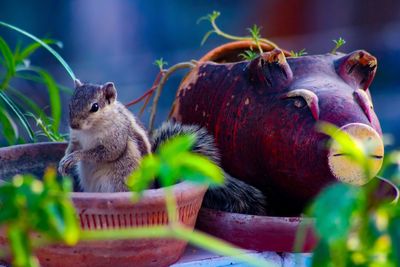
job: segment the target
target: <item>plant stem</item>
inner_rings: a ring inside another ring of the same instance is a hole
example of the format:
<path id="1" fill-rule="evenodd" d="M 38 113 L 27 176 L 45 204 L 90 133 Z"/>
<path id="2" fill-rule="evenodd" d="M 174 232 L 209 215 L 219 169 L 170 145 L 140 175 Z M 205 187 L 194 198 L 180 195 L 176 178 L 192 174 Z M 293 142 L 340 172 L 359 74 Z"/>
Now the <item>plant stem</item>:
<path id="1" fill-rule="evenodd" d="M 226 242 L 203 233 L 198 231 L 189 229 L 181 224 L 174 226 L 173 228 L 176 237 L 180 239 L 186 240 L 190 243 L 199 247 L 215 253 L 221 255 L 229 256 L 250 264 L 254 266 L 266 267 L 269 264 L 263 259 L 259 259 L 252 256 L 246 255 L 243 250 L 235 247 Z"/>
<path id="2" fill-rule="evenodd" d="M 161 94 L 161 92 L 166 82 L 171 75 L 176 71 L 180 69 L 184 69 L 187 68 L 191 69 L 195 67 L 195 64 L 192 62 L 183 62 L 174 65 L 166 70 L 165 73 L 157 87 L 156 92 L 151 109 L 151 111 L 149 123 L 149 132 L 151 133 L 153 130 L 155 117 L 156 115 L 158 102 Z"/>
<path id="3" fill-rule="evenodd" d="M 170 238 L 174 237 L 174 234 L 169 226 L 152 226 L 148 227 L 144 227 L 127 229 L 107 230 L 82 231 L 80 241 L 91 241 L 112 240 L 124 240 L 129 239 L 152 238 Z"/>
<path id="4" fill-rule="evenodd" d="M 265 267 L 269 265 L 265 260 L 256 258 L 255 257 L 244 254 L 244 251 L 238 248 L 234 247 L 228 243 L 203 233 L 197 231 L 193 231 L 180 223 L 174 223 L 169 226 L 155 226 L 132 229 L 105 230 L 85 231 L 81 232 L 81 241 L 121 240 L 147 238 L 155 239 L 160 238 L 174 238 L 186 241 L 196 246 L 210 251 L 216 254 L 232 257 L 255 266 Z"/>
<path id="5" fill-rule="evenodd" d="M 144 99 L 145 97 L 153 94 L 159 84 L 161 77 L 163 77 L 163 75 L 165 71 L 160 71 L 157 75 L 157 76 L 154 82 L 153 83 L 152 87 L 141 96 L 139 98 L 132 100 L 134 101 L 129 102 L 126 104 L 124 105 L 127 107 L 134 105 L 138 103 Z"/>
<path id="6" fill-rule="evenodd" d="M 179 214 L 178 215 L 176 211 L 177 209 L 176 202 L 173 191 L 171 186 L 167 186 L 169 187 L 164 187 L 165 196 L 168 219 L 169 223 L 173 224 L 177 222 Z"/>
<path id="7" fill-rule="evenodd" d="M 241 41 L 252 41 L 257 45 L 261 53 L 262 53 L 261 47 L 259 45 L 257 41 L 254 41 L 255 40 L 251 37 L 241 37 L 228 34 L 224 32 L 216 25 L 215 20 L 211 20 L 211 24 L 216 34 L 221 36 L 227 39 Z M 265 43 L 273 47 L 274 48 L 279 48 L 277 47 L 279 46 L 265 38 L 260 38 L 259 41 L 262 41 L 260 42 Z"/>

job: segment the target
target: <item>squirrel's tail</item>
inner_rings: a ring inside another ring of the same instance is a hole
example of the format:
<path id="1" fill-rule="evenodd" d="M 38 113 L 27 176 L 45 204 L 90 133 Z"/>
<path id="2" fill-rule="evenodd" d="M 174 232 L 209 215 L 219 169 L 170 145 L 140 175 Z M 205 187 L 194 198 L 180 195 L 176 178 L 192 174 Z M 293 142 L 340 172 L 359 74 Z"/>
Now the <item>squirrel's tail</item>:
<path id="1" fill-rule="evenodd" d="M 224 185 L 217 187 L 210 187 L 204 196 L 203 207 L 225 211 L 238 213 L 258 215 L 264 215 L 265 211 L 266 201 L 264 196 L 261 191 L 231 176 L 222 170 L 225 177 L 225 181 Z M 192 149 L 193 152 L 201 154 L 207 157 L 218 166 L 220 166 L 220 159 L 219 152 L 215 145 L 213 137 L 202 127 L 195 125 L 183 125 L 179 123 L 165 122 L 162 126 L 155 131 L 152 136 L 152 145 L 153 153 L 164 142 L 172 137 L 185 134 L 194 134 L 196 137 L 196 141 Z"/>

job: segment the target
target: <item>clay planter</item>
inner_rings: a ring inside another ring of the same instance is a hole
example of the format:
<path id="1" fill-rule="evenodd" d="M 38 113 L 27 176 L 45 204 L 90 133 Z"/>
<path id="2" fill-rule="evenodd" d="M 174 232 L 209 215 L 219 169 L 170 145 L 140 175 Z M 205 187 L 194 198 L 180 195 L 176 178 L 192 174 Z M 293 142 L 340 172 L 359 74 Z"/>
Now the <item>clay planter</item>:
<path id="1" fill-rule="evenodd" d="M 250 42 L 234 42 L 219 47 L 206 54 L 183 80 L 179 88 L 171 113 L 171 118 L 184 124 L 197 124 L 205 127 L 212 134 L 221 153 L 222 167 L 230 174 L 262 190 L 268 198 L 269 211 L 271 215 L 288 216 L 296 216 L 303 210 L 307 203 L 317 195 L 321 189 L 336 181 L 360 185 L 367 183 L 379 170 L 382 164 L 384 152 L 379 121 L 373 109 L 369 88 L 376 72 L 377 60 L 372 55 L 362 50 L 347 54 L 330 54 L 303 56 L 295 58 L 289 57 L 287 52 L 278 49 L 264 48 L 265 53 L 250 61 L 243 61 L 238 55 L 249 48 Z M 328 122 L 348 133 L 358 141 L 367 145 L 376 144 L 375 150 L 370 153 L 371 172 L 369 177 L 365 177 L 362 169 L 342 152 L 334 142 L 328 147 L 329 136 L 316 131 L 317 122 Z"/>
<path id="2" fill-rule="evenodd" d="M 199 213 L 199 217 L 196 224 L 196 228 L 217 237 L 225 240 L 242 248 L 260 251 L 291 252 L 312 252 L 317 244 L 318 240 L 315 233 L 314 226 L 315 221 L 313 218 L 297 217 L 281 217 L 259 216 L 231 213 L 202 208 Z M 379 178 L 379 183 L 374 195 L 375 204 L 383 199 L 388 199 L 394 203 L 398 203 L 399 191 L 396 186 L 386 179 Z M 300 226 L 305 235 L 302 245 L 295 249 L 295 242 Z"/>
<path id="3" fill-rule="evenodd" d="M 55 245 L 41 248 L 36 252 L 42 266 L 153 266 L 167 266 L 177 261 L 182 254 L 186 246 L 186 242 L 169 239 L 139 239 L 141 240 L 112 241 L 81 243 L 74 247 L 69 247 L 61 245 Z M 78 214 L 81 228 L 86 230 L 101 229 L 133 228 L 146 226 L 167 224 L 167 216 L 165 206 L 163 189 L 145 190 L 142 200 L 135 204 L 131 204 L 131 193 L 72 193 L 71 197 Z M 63 155 L 66 147 L 66 143 L 43 143 L 37 144 L 15 146 L 0 149 L 0 179 L 6 180 L 16 174 L 30 172 L 40 177 L 45 167 L 52 164 L 56 165 Z M 179 220 L 189 227 L 194 227 L 206 188 L 183 182 L 174 186 L 173 190 L 175 194 L 179 216 Z M 4 231 L 0 237 L 0 250 L 4 250 L 5 242 Z"/>

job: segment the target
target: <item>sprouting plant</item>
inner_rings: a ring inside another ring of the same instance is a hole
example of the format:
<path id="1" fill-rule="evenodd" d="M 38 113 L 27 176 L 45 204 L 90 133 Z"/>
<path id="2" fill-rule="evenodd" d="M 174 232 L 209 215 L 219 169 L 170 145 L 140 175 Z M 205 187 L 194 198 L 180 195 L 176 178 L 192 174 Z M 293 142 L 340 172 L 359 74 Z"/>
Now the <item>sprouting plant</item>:
<path id="1" fill-rule="evenodd" d="M 212 30 L 208 31 L 204 36 L 202 40 L 201 45 L 203 45 L 207 40 L 211 34 L 216 34 L 230 40 L 243 41 L 243 40 L 250 41 L 248 40 L 253 41 L 256 46 L 260 49 L 260 43 L 264 43 L 269 45 L 274 48 L 277 48 L 278 46 L 272 42 L 266 39 L 261 37 L 260 33 L 260 29 L 259 27 L 255 25 L 251 28 L 247 29 L 251 32 L 251 36 L 241 37 L 232 35 L 224 32 L 217 26 L 216 21 L 219 16 L 220 16 L 220 12 L 216 11 L 213 11 L 212 13 L 202 17 L 198 19 L 197 23 L 200 23 L 202 21 L 209 21 L 212 27 Z"/>
<path id="2" fill-rule="evenodd" d="M 260 53 L 263 53 L 263 51 L 260 45 L 261 35 L 260 33 L 261 27 L 260 27 L 255 24 L 254 24 L 252 28 L 248 28 L 248 32 L 249 31 L 254 42 L 259 50 Z"/>
<path id="3" fill-rule="evenodd" d="M 36 137 L 40 136 L 44 136 L 45 137 L 49 140 L 53 142 L 62 142 L 66 140 L 66 135 L 64 134 L 60 134 L 60 133 L 53 130 L 52 123 L 51 124 L 52 118 L 47 117 L 44 115 L 45 117 L 43 118 L 47 118 L 45 122 L 42 118 L 43 117 L 38 117 L 34 114 L 28 111 L 27 116 L 32 118 L 35 120 L 36 124 L 39 128 L 40 129 L 34 133 Z M 50 124 L 46 124 L 46 121 L 50 121 Z"/>
<path id="4" fill-rule="evenodd" d="M 337 40 L 331 40 L 335 43 L 335 47 L 332 49 L 331 54 L 336 54 L 337 50 L 347 42 L 341 37 Z"/>
<path id="5" fill-rule="evenodd" d="M 290 56 L 294 58 L 300 57 L 309 54 L 307 53 L 305 48 L 301 49 L 300 51 L 296 52 L 292 50 L 290 52 Z"/>
<path id="6" fill-rule="evenodd" d="M 42 182 L 30 175 L 19 175 L 14 177 L 11 182 L 5 184 L 0 187 L 0 224 L 7 224 L 6 231 L 10 246 L 10 251 L 13 256 L 13 266 L 26 266 L 28 267 L 39 266 L 37 259 L 33 255 L 33 248 L 42 242 L 53 241 L 58 241 L 63 242 L 69 245 L 75 245 L 79 237 L 79 227 L 76 218 L 75 210 L 69 196 L 72 186 L 70 179 L 65 179 L 60 183 L 56 181 L 56 171 L 52 168 L 48 168 L 45 173 Z M 43 237 L 41 241 L 29 238 L 32 232 L 40 233 Z M 0 255 L 2 254 L 7 253 L 7 251 L 1 251 Z"/>
<path id="7" fill-rule="evenodd" d="M 167 66 L 168 64 L 168 62 L 164 61 L 163 58 L 161 58 L 156 60 L 155 59 L 154 65 L 156 65 L 160 70 L 160 71 L 164 70 L 164 66 Z"/>
<path id="8" fill-rule="evenodd" d="M 244 52 L 239 54 L 239 55 L 243 60 L 247 60 L 249 61 L 254 59 L 258 57 L 259 55 L 258 53 L 251 50 L 245 50 Z"/>
<path id="9" fill-rule="evenodd" d="M 62 47 L 62 43 L 51 39 L 40 39 L 14 26 L 0 21 L 0 25 L 18 32 L 35 41 L 23 47 L 20 43 L 12 50 L 5 40 L 0 37 L 0 130 L 4 136 L 6 141 L 10 145 L 24 141 L 18 130 L 18 125 L 22 126 L 31 141 L 36 140 L 35 132 L 27 117 L 27 113 L 31 113 L 37 118 L 41 120 L 52 133 L 58 134 L 61 117 L 61 109 L 60 90 L 65 91 L 70 91 L 55 82 L 54 78 L 44 69 L 33 65 L 29 59 L 39 48 L 43 47 L 49 51 L 63 66 L 73 80 L 75 76 L 66 62 L 50 45 Z M 50 116 L 46 115 L 42 108 L 37 105 L 31 98 L 25 95 L 18 89 L 14 85 L 14 80 L 20 79 L 34 82 L 40 85 L 44 85 L 48 92 L 50 112 Z"/>

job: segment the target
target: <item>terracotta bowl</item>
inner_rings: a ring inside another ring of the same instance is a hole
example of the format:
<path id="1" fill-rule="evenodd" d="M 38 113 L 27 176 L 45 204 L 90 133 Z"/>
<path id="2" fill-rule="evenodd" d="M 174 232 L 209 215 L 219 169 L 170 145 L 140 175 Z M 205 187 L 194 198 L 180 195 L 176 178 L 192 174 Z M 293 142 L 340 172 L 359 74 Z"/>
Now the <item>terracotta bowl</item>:
<path id="1" fill-rule="evenodd" d="M 196 228 L 243 248 L 260 251 L 291 252 L 312 252 L 316 245 L 318 240 L 315 233 L 314 226 L 314 218 L 294 217 L 280 217 L 258 216 L 224 212 L 202 208 L 199 213 L 199 217 L 197 221 Z M 374 200 L 388 199 L 394 202 L 398 202 L 399 194 L 399 190 L 394 184 L 387 180 L 379 177 L 379 181 L 378 188 L 375 192 Z M 295 250 L 296 234 L 297 236 L 300 226 L 304 234 L 302 245 Z"/>
<path id="2" fill-rule="evenodd" d="M 41 266 L 167 266 L 177 261 L 182 254 L 186 246 L 186 242 L 172 239 L 142 239 L 137 240 L 90 242 L 80 243 L 72 248 L 62 245 L 54 245 L 39 249 L 37 253 Z M 155 225 L 164 225 L 168 223 L 164 198 L 164 193 L 162 189 L 146 190 L 140 202 L 132 205 L 130 193 L 72 193 L 71 197 L 78 214 L 81 228 L 85 230 L 104 229 L 132 228 Z M 45 167 L 52 165 L 56 165 L 63 155 L 66 147 L 66 143 L 41 143 L 9 147 L 0 149 L 0 179 L 6 180 L 19 173 L 34 173 L 40 178 Z M 174 186 L 173 190 L 176 198 L 179 220 L 190 228 L 194 227 L 206 188 L 183 182 Z M 4 232 L 0 236 L 0 249 L 5 249 L 6 243 Z"/>

